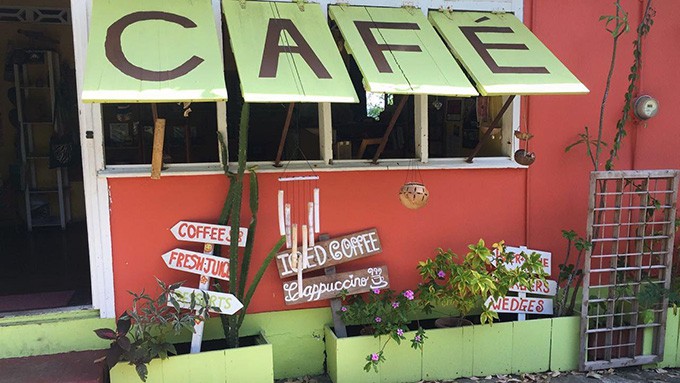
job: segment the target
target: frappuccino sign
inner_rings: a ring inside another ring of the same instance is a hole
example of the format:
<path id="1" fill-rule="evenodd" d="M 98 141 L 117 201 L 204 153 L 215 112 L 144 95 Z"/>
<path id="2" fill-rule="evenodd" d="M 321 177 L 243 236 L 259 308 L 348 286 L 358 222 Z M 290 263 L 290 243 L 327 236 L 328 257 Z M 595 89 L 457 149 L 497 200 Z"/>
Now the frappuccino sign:
<path id="1" fill-rule="evenodd" d="M 291 305 L 336 298 L 345 290 L 348 295 L 353 295 L 368 292 L 374 289 L 381 289 L 389 287 L 389 280 L 387 267 L 383 265 L 349 272 L 327 275 L 311 278 L 303 279 L 303 286 L 301 296 L 297 280 L 292 280 L 283 284 L 284 298 L 286 304 Z"/>

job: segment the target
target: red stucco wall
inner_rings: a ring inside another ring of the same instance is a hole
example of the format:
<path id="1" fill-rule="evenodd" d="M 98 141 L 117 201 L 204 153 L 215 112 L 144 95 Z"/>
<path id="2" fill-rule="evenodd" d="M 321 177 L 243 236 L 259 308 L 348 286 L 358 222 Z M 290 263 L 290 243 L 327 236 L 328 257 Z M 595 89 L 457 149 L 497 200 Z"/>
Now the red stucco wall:
<path id="1" fill-rule="evenodd" d="M 376 226 L 384 249 L 383 254 L 337 267 L 340 272 L 367 265 L 387 264 L 393 289 L 414 288 L 418 280 L 416 262 L 434 254 L 436 247 L 450 248 L 463 254 L 467 244 L 483 238 L 490 242 L 504 239 L 507 243 L 552 251 L 554 265 L 561 260 L 565 246 L 559 230 L 572 228 L 583 234 L 585 230 L 589 172 L 593 168 L 581 147 L 565 154 L 564 149 L 586 125 L 595 131 L 611 52 L 611 38 L 598 20 L 599 15 L 614 13 L 610 2 L 576 1 L 565 2 L 525 0 L 525 22 L 592 92 L 588 95 L 524 97 L 522 121 L 535 136 L 531 144 L 539 159 L 530 169 L 422 171 L 422 175 L 431 193 L 429 206 L 417 211 L 407 210 L 399 204 L 397 193 L 406 176 L 404 171 L 337 172 L 320 174 L 322 231 L 333 236 Z M 127 292 L 153 287 L 154 275 L 166 281 L 185 280 L 189 286 L 197 286 L 197 276 L 165 268 L 160 255 L 175 247 L 201 251 L 201 245 L 177 242 L 168 229 L 181 219 L 214 222 L 219 214 L 228 185 L 223 175 L 212 176 L 168 177 L 155 181 L 144 178 L 110 179 L 114 281 L 117 312 L 126 309 L 131 301 Z M 657 18 L 645 46 L 642 91 L 657 98 L 662 106 L 659 115 L 648 122 L 646 127 L 631 123 L 616 169 L 680 168 L 680 158 L 674 149 L 680 145 L 680 135 L 675 133 L 674 92 L 678 85 L 677 67 L 680 62 L 680 5 L 669 1 L 655 3 Z M 258 264 L 277 238 L 276 194 L 278 174 L 260 174 L 260 213 L 254 264 Z M 616 121 L 620 115 L 629 67 L 632 61 L 632 32 L 621 38 L 617 65 L 605 120 L 605 140 L 611 142 Z M 251 305 L 250 312 L 285 310 L 280 281 L 273 264 L 265 275 Z M 630 13 L 631 23 L 636 26 L 642 10 L 638 0 L 624 0 L 624 5 Z M 327 306 L 327 301 L 292 308 Z"/>

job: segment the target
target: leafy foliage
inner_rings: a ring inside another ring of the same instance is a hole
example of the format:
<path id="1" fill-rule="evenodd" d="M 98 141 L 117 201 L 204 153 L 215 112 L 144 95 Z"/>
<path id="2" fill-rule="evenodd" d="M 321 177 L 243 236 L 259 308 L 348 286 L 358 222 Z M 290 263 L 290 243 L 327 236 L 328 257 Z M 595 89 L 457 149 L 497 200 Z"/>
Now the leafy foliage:
<path id="1" fill-rule="evenodd" d="M 173 344 L 168 341 L 168 335 L 173 334 L 178 334 L 185 330 L 193 333 L 195 323 L 204 320 L 208 314 L 208 308 L 197 305 L 193 294 L 190 305 L 189 310 L 181 310 L 178 302 L 173 295 L 172 291 L 181 286 L 182 282 L 168 285 L 157 279 L 161 291 L 157 297 L 153 298 L 144 292 L 138 294 L 130 292 L 133 297 L 133 306 L 130 312 L 126 311 L 118 318 L 115 330 L 105 328 L 93 330 L 98 337 L 113 341 L 105 357 L 109 369 L 122 360 L 127 361 L 134 366 L 141 380 L 145 382 L 148 375 L 147 364 L 153 359 L 159 357 L 163 359 L 169 355 L 177 353 Z M 204 302 L 209 302 L 208 297 L 204 295 Z"/>
<path id="2" fill-rule="evenodd" d="M 450 306 L 458 312 L 460 316 L 468 316 L 474 309 L 481 308 L 480 320 L 482 324 L 498 319 L 498 315 L 483 303 L 490 297 L 497 299 L 506 295 L 511 287 L 517 284 L 529 288 L 538 280 L 546 281 L 539 253 L 520 254 L 525 260 L 523 264 L 515 269 L 505 267 L 513 262 L 514 254 L 506 252 L 503 241 L 492 245 L 493 251 L 486 247 L 485 243 L 481 238 L 478 243 L 469 245 L 469 251 L 459 264 L 457 255 L 449 250 L 438 249 L 437 255 L 433 258 L 420 262 L 418 268 L 423 281 L 418 287 L 420 302 L 425 312 L 430 313 L 437 306 Z"/>
<path id="3" fill-rule="evenodd" d="M 588 249 L 592 248 L 592 243 L 577 235 L 576 231 L 570 230 L 562 230 L 562 236 L 568 241 L 567 245 L 566 254 L 564 262 L 559 265 L 559 270 L 557 291 L 555 300 L 556 304 L 555 316 L 568 316 L 573 314 L 579 285 L 580 286 L 583 280 L 582 259 L 584 254 Z M 572 247 L 577 250 L 578 254 L 574 263 L 569 263 L 571 257 Z"/>
<path id="4" fill-rule="evenodd" d="M 368 372 L 372 369 L 377 372 L 379 364 L 385 361 L 384 350 L 385 346 L 392 340 L 399 344 L 406 339 L 405 333 L 409 331 L 408 325 L 412 320 L 408 318 L 417 308 L 414 291 L 410 290 L 405 290 L 397 294 L 390 289 L 382 290 L 375 289 L 371 293 L 348 296 L 343 294 L 342 298 L 344 303 L 339 313 L 346 324 L 360 324 L 370 326 L 375 337 L 386 337 L 378 352 L 370 354 L 365 358 L 367 362 L 363 369 Z M 423 329 L 419 327 L 411 341 L 411 347 L 418 350 L 422 348 L 423 343 L 426 338 Z"/>

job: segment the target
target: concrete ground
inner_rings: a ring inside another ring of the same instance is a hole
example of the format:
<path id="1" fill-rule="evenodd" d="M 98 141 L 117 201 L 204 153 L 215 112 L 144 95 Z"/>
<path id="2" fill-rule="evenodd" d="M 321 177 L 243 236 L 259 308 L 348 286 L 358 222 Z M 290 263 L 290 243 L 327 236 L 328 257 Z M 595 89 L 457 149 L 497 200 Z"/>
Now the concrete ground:
<path id="1" fill-rule="evenodd" d="M 644 369 L 633 367 L 613 370 L 600 371 L 596 371 L 588 373 L 570 372 L 564 373 L 555 372 L 515 375 L 498 375 L 483 377 L 461 378 L 454 380 L 440 381 L 442 380 L 432 381 L 428 380 L 417 383 L 442 383 L 446 382 L 457 383 L 541 383 L 545 382 L 556 383 L 635 383 L 639 382 L 654 383 L 680 383 L 680 369 Z M 328 376 L 317 376 L 276 380 L 276 383 L 332 383 Z"/>

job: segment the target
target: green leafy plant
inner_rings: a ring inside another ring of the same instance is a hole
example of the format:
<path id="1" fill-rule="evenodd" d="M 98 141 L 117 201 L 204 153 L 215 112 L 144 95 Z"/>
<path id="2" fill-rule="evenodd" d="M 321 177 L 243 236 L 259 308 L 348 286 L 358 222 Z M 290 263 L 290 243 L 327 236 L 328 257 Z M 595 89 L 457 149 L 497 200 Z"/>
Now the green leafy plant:
<path id="1" fill-rule="evenodd" d="M 348 324 L 365 325 L 375 337 L 385 338 L 379 350 L 366 356 L 366 363 L 363 369 L 368 372 L 372 369 L 377 372 L 380 363 L 385 361 L 384 349 L 391 340 L 399 344 L 406 339 L 405 333 L 409 331 L 408 325 L 411 321 L 410 316 L 417 308 L 414 291 L 406 289 L 398 294 L 389 289 L 376 289 L 369 293 L 349 296 L 342 294 L 343 304 L 339 312 L 344 322 Z M 423 342 L 427 338 L 423 329 L 419 326 L 414 336 L 410 341 L 411 347 L 417 350 L 422 350 Z"/>
<path id="2" fill-rule="evenodd" d="M 534 252 L 530 254 L 520 253 L 525 262 L 515 269 L 505 267 L 513 262 L 515 254 L 506 252 L 503 241 L 492 245 L 493 251 L 486 246 L 481 238 L 478 243 L 469 245 L 469 251 L 460 263 L 457 255 L 450 250 L 438 249 L 435 257 L 419 262 L 418 268 L 422 281 L 418 288 L 421 305 L 426 313 L 431 313 L 436 306 L 449 306 L 462 317 L 468 316 L 474 309 L 481 309 L 480 323 L 490 323 L 499 315 L 483 303 L 490 297 L 497 299 L 506 295 L 511 287 L 517 284 L 529 288 L 538 280 L 546 280 L 539 254 Z"/>
<path id="3" fill-rule="evenodd" d="M 165 359 L 168 355 L 177 353 L 175 347 L 167 338 L 172 334 L 176 335 L 184 331 L 194 332 L 194 323 L 204 320 L 208 314 L 208 308 L 198 305 L 193 294 L 188 310 L 180 309 L 179 304 L 171 292 L 181 286 L 182 282 L 168 285 L 157 279 L 161 292 L 154 298 L 143 292 L 138 294 L 130 292 L 133 297 L 132 309 L 123 313 L 117 320 L 116 329 L 101 328 L 93 331 L 98 337 L 112 341 L 106 356 L 98 361 L 105 360 L 110 369 L 120 361 L 128 361 L 130 365 L 134 365 L 137 373 L 141 380 L 145 382 L 148 375 L 147 364 L 153 359 L 158 357 Z M 204 296 L 204 303 L 209 300 Z"/>
<path id="4" fill-rule="evenodd" d="M 566 254 L 564 262 L 559 265 L 559 272 L 557 284 L 557 289 L 555 301 L 555 316 L 568 316 L 573 314 L 579 287 L 583 281 L 582 259 L 585 252 L 592 247 L 592 243 L 577 235 L 576 231 L 570 230 L 562 230 L 562 236 L 568 241 L 567 245 Z M 569 263 L 573 247 L 579 252 L 574 263 Z"/>
<path id="5" fill-rule="evenodd" d="M 220 315 L 228 349 L 239 347 L 239 330 L 242 324 L 252 297 L 264 273 L 285 241 L 283 236 L 277 241 L 268 253 L 260 266 L 247 291 L 246 287 L 256 235 L 257 221 L 257 215 L 259 207 L 258 184 L 255 166 L 249 170 L 249 196 L 248 203 L 251 215 L 245 247 L 242 257 L 239 257 L 238 247 L 235 243 L 229 248 L 230 270 L 229 290 L 244 306 L 237 315 Z M 227 147 L 223 137 L 219 136 L 222 164 L 224 171 L 230 182 L 229 188 L 218 223 L 224 225 L 231 225 L 230 237 L 235 239 L 239 237 L 239 229 L 241 222 L 241 217 L 244 181 L 246 170 L 249 117 L 249 104 L 244 103 L 242 108 L 239 129 L 238 164 L 237 173 L 229 172 Z M 218 291 L 223 291 L 220 284 L 216 282 L 215 287 Z M 220 254 L 219 247 L 216 247 L 216 253 Z"/>

